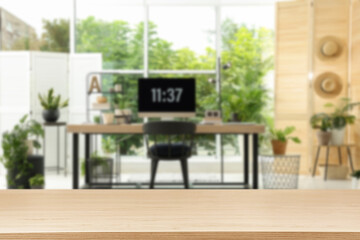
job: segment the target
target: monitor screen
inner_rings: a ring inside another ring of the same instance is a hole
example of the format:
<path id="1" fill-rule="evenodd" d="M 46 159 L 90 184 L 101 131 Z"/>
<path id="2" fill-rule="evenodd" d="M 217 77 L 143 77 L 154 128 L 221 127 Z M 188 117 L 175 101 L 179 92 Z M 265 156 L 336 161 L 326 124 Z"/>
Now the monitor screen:
<path id="1" fill-rule="evenodd" d="M 182 117 L 195 116 L 195 104 L 196 100 L 195 95 L 195 78 L 143 78 L 138 80 L 138 111 L 140 117 Z"/>

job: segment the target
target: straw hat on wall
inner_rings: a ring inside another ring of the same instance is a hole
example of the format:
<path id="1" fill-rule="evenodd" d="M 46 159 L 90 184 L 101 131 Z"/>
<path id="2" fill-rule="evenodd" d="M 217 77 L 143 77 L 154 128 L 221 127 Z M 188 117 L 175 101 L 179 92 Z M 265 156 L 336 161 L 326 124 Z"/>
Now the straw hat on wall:
<path id="1" fill-rule="evenodd" d="M 337 96 L 341 93 L 342 89 L 342 83 L 340 78 L 337 74 L 329 72 L 324 72 L 326 73 L 321 74 L 315 79 L 314 83 L 314 87 L 315 91 L 320 97 L 327 98 L 333 98 Z"/>
<path id="2" fill-rule="evenodd" d="M 317 53 L 318 57 L 322 60 L 327 60 L 336 58 L 340 56 L 344 51 L 344 46 L 345 46 L 340 40 L 336 38 L 331 36 L 328 36 L 323 38 L 319 41 L 317 49 Z"/>

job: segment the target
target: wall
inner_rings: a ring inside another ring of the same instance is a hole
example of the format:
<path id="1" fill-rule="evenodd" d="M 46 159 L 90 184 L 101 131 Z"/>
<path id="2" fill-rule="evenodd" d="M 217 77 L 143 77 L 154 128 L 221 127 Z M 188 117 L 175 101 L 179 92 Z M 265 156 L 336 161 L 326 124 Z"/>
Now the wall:
<path id="1" fill-rule="evenodd" d="M 288 154 L 302 154 L 301 173 L 308 174 L 312 168 L 318 141 L 315 137 L 315 131 L 310 128 L 309 121 L 312 114 L 320 112 L 331 112 L 331 109 L 324 108 L 324 104 L 330 102 L 336 104 L 344 97 L 350 97 L 354 101 L 360 101 L 359 93 L 360 89 L 360 71 L 357 66 L 360 62 L 360 0 L 299 0 L 288 2 L 277 2 L 277 43 L 275 64 L 276 68 L 276 77 L 275 104 L 276 126 L 282 128 L 288 125 L 294 125 L 297 129 L 296 133 L 304 143 L 300 145 L 289 144 Z M 342 84 L 342 91 L 337 97 L 330 99 L 319 97 L 315 92 L 313 86 L 316 76 L 329 71 L 335 73 L 340 76 Z M 320 59 L 317 55 L 320 40 L 326 36 L 330 36 L 338 38 L 344 47 L 342 53 L 339 57 L 328 60 Z M 347 128 L 346 143 L 360 142 L 360 121 L 356 125 Z M 338 164 L 338 157 L 335 147 L 330 150 L 330 164 Z M 325 150 L 320 156 L 320 165 L 325 162 Z M 360 157 L 360 145 L 357 143 L 356 155 Z M 347 157 L 343 149 L 343 160 Z M 358 110 L 355 114 L 359 117 Z"/>
<path id="2" fill-rule="evenodd" d="M 309 30 L 310 18 L 310 14 L 309 1 L 298 1 L 294 2 L 282 2 L 277 4 L 276 35 L 276 51 L 275 70 L 276 74 L 275 81 L 275 126 L 282 129 L 286 126 L 295 126 L 296 130 L 295 134 L 302 140 L 301 144 L 288 143 L 288 152 L 291 153 L 301 154 L 303 161 L 301 161 L 301 172 L 306 172 L 309 167 L 308 162 L 303 160 L 308 158 L 309 151 L 307 138 L 309 134 L 308 113 L 308 101 L 309 95 L 308 70 L 309 66 L 308 59 L 308 55 L 310 47 L 309 38 L 310 28 Z"/>
<path id="3" fill-rule="evenodd" d="M 360 63 L 360 0 L 352 0 L 351 27 L 351 55 L 350 57 L 351 61 L 350 72 L 351 76 L 350 80 L 351 86 L 350 92 L 352 100 L 355 101 L 360 102 L 360 67 L 359 69 Z M 355 142 L 356 146 L 355 151 L 355 155 L 354 159 L 356 163 L 355 165 L 360 166 L 360 117 L 359 110 L 355 110 L 353 113 L 357 116 L 358 120 L 357 120 L 355 125 L 350 128 L 350 138 L 352 142 Z"/>

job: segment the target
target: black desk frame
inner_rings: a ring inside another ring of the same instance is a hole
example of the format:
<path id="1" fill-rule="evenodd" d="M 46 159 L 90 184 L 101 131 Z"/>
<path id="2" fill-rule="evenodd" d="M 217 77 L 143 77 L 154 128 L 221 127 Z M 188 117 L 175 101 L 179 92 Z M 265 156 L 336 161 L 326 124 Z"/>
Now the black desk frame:
<path id="1" fill-rule="evenodd" d="M 258 147 L 259 143 L 258 134 L 256 133 L 246 134 L 248 133 L 243 134 L 233 133 L 239 135 L 244 135 L 244 154 L 243 158 L 244 164 L 244 182 L 224 182 L 222 177 L 221 182 L 211 183 L 206 183 L 196 182 L 191 185 L 210 186 L 232 186 L 237 188 L 241 187 L 246 189 L 247 188 L 258 189 Z M 72 170 L 73 178 L 72 180 L 73 184 L 73 189 L 79 189 L 79 133 L 73 133 L 73 172 Z M 252 171 L 253 169 L 252 178 L 252 184 L 250 188 L 249 179 L 249 135 L 252 135 L 252 141 L 253 145 L 252 152 L 253 160 Z M 85 159 L 90 159 L 90 139 L 91 133 L 85 133 Z M 138 183 L 116 183 L 116 182 L 111 185 L 128 186 L 138 186 Z M 221 150 L 221 170 L 223 175 L 224 169 L 223 152 Z M 157 185 L 180 185 L 183 183 L 157 183 Z M 89 183 L 89 177 L 87 173 L 85 177 L 85 183 Z M 86 172 L 88 168 L 87 161 L 85 161 L 85 166 Z M 142 183 L 142 185 L 147 185 L 150 183 Z M 117 133 L 112 135 L 118 135 Z"/>

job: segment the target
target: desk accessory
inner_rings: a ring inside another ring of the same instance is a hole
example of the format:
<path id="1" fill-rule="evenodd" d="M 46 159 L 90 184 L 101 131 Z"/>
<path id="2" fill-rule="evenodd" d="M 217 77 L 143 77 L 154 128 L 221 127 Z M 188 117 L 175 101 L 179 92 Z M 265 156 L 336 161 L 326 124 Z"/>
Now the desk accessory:
<path id="1" fill-rule="evenodd" d="M 210 124 L 210 123 L 214 124 L 218 123 L 222 123 L 221 112 L 222 111 L 216 110 L 206 110 L 205 112 L 205 116 L 203 122 L 205 124 Z"/>

